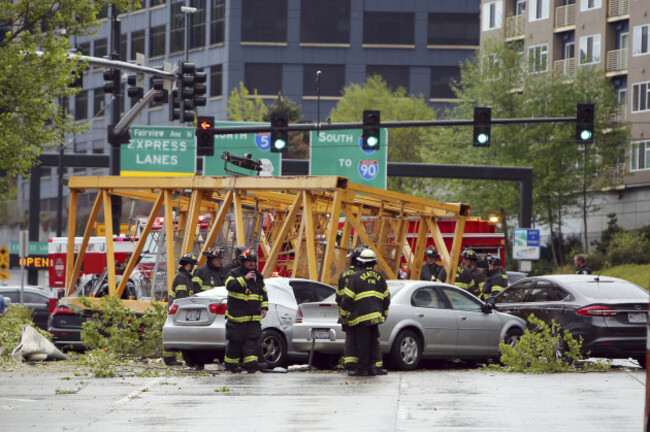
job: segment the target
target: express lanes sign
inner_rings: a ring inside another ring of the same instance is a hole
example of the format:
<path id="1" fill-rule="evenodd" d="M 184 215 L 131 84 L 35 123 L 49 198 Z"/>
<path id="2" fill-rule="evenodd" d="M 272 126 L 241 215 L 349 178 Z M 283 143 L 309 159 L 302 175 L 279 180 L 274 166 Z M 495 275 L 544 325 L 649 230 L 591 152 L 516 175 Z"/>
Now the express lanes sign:
<path id="1" fill-rule="evenodd" d="M 129 144 L 122 145 L 120 155 L 120 176 L 146 176 L 150 175 L 191 176 L 196 174 L 196 145 L 195 128 L 151 126 L 135 126 L 131 128 L 131 138 Z"/>

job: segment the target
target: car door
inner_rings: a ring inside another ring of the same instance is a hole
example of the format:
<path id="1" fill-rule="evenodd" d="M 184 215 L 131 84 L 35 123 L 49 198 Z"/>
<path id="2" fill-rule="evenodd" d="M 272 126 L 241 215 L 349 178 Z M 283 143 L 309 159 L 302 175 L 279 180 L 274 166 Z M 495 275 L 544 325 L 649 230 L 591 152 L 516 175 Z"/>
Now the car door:
<path id="1" fill-rule="evenodd" d="M 551 323 L 552 320 L 558 321 L 564 310 L 564 304 L 560 302 L 566 295 L 561 294 L 563 291 L 553 282 L 546 280 L 538 280 L 532 287 L 525 299 L 527 306 L 527 310 L 529 314 L 533 314 L 538 318 L 547 323 Z"/>
<path id="2" fill-rule="evenodd" d="M 535 283 L 535 279 L 523 279 L 507 288 L 496 296 L 495 300 L 496 302 L 495 306 L 497 310 L 515 315 L 525 320 L 527 319 L 530 313 L 528 304 L 524 301 L 529 291 Z"/>
<path id="3" fill-rule="evenodd" d="M 459 288 L 444 286 L 440 286 L 439 288 L 447 298 L 454 312 L 458 327 L 458 338 L 456 350 L 456 354 L 462 357 L 464 355 L 474 356 L 487 355 L 493 355 L 498 347 L 500 340 L 501 323 L 495 314 L 491 313 L 487 313 L 483 311 L 483 303 L 465 291 Z"/>
<path id="4" fill-rule="evenodd" d="M 417 288 L 411 293 L 411 305 L 413 309 L 413 319 L 421 324 L 424 331 L 424 340 L 423 355 L 436 355 L 453 353 L 456 349 L 458 333 L 457 321 L 454 312 L 450 309 L 437 289 L 435 285 L 429 285 Z"/>

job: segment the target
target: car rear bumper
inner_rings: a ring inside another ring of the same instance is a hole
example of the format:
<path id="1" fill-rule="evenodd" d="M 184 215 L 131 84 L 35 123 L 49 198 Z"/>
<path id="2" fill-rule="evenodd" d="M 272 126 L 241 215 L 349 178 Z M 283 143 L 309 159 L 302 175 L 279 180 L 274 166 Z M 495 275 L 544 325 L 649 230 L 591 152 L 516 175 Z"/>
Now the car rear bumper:
<path id="1" fill-rule="evenodd" d="M 81 340 L 81 330 L 69 329 L 62 329 L 48 328 L 48 330 L 52 336 L 52 341 L 56 347 L 61 348 L 70 347 L 74 349 L 80 350 L 84 348 L 83 344 Z"/>
<path id="2" fill-rule="evenodd" d="M 334 328 L 326 325 L 294 324 L 293 331 L 292 345 L 295 350 L 303 352 L 309 352 L 312 348 L 312 344 L 315 352 L 330 354 L 342 354 L 344 350 L 345 338 L 345 334 L 339 326 Z M 312 329 L 329 329 L 330 339 L 312 339 Z"/>
<path id="3" fill-rule="evenodd" d="M 593 340 L 583 346 L 584 351 L 589 352 L 591 356 L 597 357 L 618 358 L 623 358 L 645 356 L 646 352 L 646 337 L 612 337 L 604 336 Z"/>
<path id="4" fill-rule="evenodd" d="M 163 327 L 163 346 L 165 350 L 220 350 L 224 351 L 227 344 L 225 333 L 225 327 L 219 327 L 210 326 L 200 327 L 189 327 L 167 326 Z"/>

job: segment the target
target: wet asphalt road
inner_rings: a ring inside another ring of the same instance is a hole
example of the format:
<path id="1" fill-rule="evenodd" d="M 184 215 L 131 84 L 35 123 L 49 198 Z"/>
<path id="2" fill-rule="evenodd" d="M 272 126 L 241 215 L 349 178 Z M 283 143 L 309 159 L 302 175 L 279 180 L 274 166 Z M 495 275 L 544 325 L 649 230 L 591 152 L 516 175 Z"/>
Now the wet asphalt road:
<path id="1" fill-rule="evenodd" d="M 23 367 L 12 371 L 0 370 L 0 431 L 192 431 L 284 431 L 554 431 L 625 432 L 642 430 L 645 393 L 645 371 L 638 368 L 623 368 L 604 373 L 584 373 L 533 375 L 498 373 L 474 369 L 445 369 L 395 372 L 379 377 L 352 378 L 340 372 L 290 372 L 286 374 L 233 374 L 212 372 L 207 376 L 188 376 L 100 378 Z"/>

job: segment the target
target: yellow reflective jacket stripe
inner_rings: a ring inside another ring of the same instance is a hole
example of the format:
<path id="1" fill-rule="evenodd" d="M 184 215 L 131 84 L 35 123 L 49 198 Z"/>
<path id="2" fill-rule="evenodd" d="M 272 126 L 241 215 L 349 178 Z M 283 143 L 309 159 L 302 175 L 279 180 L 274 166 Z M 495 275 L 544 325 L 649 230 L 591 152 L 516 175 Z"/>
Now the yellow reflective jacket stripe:
<path id="1" fill-rule="evenodd" d="M 386 298 L 387 294 L 385 293 L 380 293 L 376 291 L 365 291 L 367 292 L 358 293 L 354 299 L 356 301 L 362 300 L 362 299 L 370 297 L 376 297 L 382 300 Z"/>
<path id="2" fill-rule="evenodd" d="M 361 322 L 372 321 L 376 321 L 376 323 L 380 323 L 384 322 L 384 318 L 381 312 L 373 312 L 365 315 L 362 315 L 356 318 L 348 323 L 350 326 L 354 326 L 360 324 Z"/>
<path id="3" fill-rule="evenodd" d="M 262 301 L 263 297 L 257 294 L 247 294 L 237 293 L 230 291 L 227 296 L 246 301 L 252 300 L 257 301 Z"/>
<path id="4" fill-rule="evenodd" d="M 239 323 L 253 321 L 261 321 L 261 315 L 250 315 L 235 317 L 231 315 L 228 313 L 226 313 L 226 318 L 231 321 Z"/>

